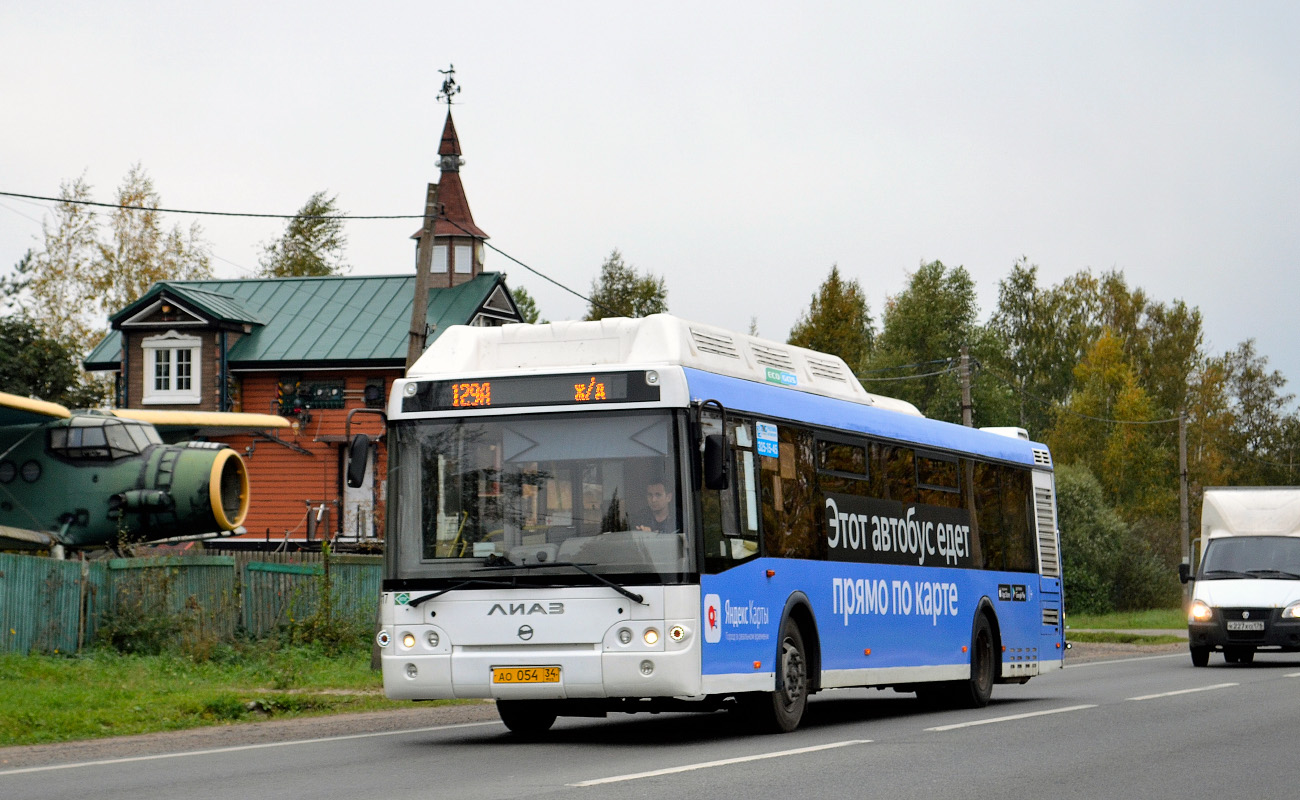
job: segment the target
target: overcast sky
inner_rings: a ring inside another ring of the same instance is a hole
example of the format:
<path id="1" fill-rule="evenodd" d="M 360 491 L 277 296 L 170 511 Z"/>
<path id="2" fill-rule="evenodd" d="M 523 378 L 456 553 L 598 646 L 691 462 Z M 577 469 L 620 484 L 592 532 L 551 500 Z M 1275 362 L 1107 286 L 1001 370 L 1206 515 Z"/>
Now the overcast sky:
<path id="1" fill-rule="evenodd" d="M 351 214 L 420 214 L 426 183 L 437 180 L 436 151 L 446 109 L 434 99 L 449 63 L 463 88 L 453 112 L 467 163 L 461 173 L 476 221 L 497 248 L 585 295 L 610 249 L 667 280 L 671 312 L 744 330 L 755 317 L 760 334 L 782 340 L 834 263 L 866 289 L 875 316 L 921 262 L 937 259 L 970 270 L 986 317 L 1013 262 L 1026 255 L 1049 284 L 1081 269 L 1118 269 L 1157 300 L 1181 298 L 1204 313 L 1208 350 L 1221 353 L 1249 336 L 1292 381 L 1300 377 L 1295 318 L 1300 281 L 1300 5 L 1293 3 L 1046 3 L 592 2 L 176 3 L 7 0 L 0 10 L 0 190 L 48 196 L 84 172 L 97 200 L 108 201 L 133 162 L 143 163 L 168 208 L 293 214 L 315 190 L 329 190 Z M 220 277 L 247 277 L 284 222 L 175 216 L 171 222 L 201 221 Z M 413 271 L 413 220 L 349 222 L 347 257 L 357 275 Z M 38 239 L 47 205 L 0 196 L 0 270 L 8 270 Z M 533 294 L 548 319 L 580 318 L 586 303 L 489 251 L 487 263 Z"/>

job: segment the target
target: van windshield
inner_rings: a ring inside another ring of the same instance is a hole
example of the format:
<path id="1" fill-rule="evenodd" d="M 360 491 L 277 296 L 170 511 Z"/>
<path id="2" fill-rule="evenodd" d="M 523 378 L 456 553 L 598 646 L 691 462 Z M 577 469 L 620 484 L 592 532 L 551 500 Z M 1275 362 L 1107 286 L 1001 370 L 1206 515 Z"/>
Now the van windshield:
<path id="1" fill-rule="evenodd" d="M 1244 578 L 1282 579 L 1300 580 L 1300 537 L 1262 536 L 1243 536 L 1213 539 L 1207 548 L 1201 567 L 1200 578 L 1206 580 Z"/>

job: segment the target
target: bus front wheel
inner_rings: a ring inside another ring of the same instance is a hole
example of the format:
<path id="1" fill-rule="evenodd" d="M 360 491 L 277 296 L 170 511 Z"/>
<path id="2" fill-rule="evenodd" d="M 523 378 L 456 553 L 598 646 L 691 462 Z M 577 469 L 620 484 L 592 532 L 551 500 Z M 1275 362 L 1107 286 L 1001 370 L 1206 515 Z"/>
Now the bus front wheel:
<path id="1" fill-rule="evenodd" d="M 747 712 L 745 716 L 759 729 L 765 732 L 786 733 L 794 731 L 800 724 L 807 702 L 809 680 L 808 671 L 808 661 L 801 631 L 797 623 L 787 618 L 782 624 L 776 666 L 777 687 L 774 692 L 754 695 L 746 699 L 743 709 Z"/>
<path id="2" fill-rule="evenodd" d="M 499 700 L 496 701 L 498 713 L 502 721 L 512 734 L 521 737 L 536 737 L 548 731 L 558 717 L 552 706 L 544 701 Z"/>

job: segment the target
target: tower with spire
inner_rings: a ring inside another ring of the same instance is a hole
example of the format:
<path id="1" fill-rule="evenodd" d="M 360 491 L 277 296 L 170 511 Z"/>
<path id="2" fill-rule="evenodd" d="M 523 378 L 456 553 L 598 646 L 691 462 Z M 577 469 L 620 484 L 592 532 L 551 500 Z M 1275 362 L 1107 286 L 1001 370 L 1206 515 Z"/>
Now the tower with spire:
<path id="1" fill-rule="evenodd" d="M 454 81 L 454 66 L 441 73 L 446 75 L 439 98 L 447 103 L 448 110 L 438 151 L 441 176 L 436 188 L 437 212 L 432 222 L 432 249 L 428 254 L 429 288 L 448 288 L 469 281 L 482 272 L 484 263 L 484 242 L 489 236 L 475 224 L 459 174 L 460 167 L 465 163 L 451 113 L 452 97 L 461 90 Z M 411 237 L 417 241 L 417 269 L 421 253 L 428 244 L 422 240 L 431 233 L 427 220 L 425 225 Z"/>

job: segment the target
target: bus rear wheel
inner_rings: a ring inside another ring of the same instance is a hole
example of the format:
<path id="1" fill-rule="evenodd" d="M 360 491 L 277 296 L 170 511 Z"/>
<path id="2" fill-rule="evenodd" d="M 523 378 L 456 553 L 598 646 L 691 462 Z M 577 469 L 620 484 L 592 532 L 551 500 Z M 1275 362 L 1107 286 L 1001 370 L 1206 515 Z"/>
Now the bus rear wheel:
<path id="1" fill-rule="evenodd" d="M 794 731 L 800 723 L 807 703 L 809 681 L 807 656 L 800 628 L 793 620 L 787 619 L 782 625 L 776 664 L 777 689 L 773 692 L 746 697 L 743 707 L 746 719 L 763 732 L 786 733 Z"/>
<path id="2" fill-rule="evenodd" d="M 979 614 L 975 622 L 972 634 L 970 673 L 969 679 L 920 686 L 916 688 L 918 699 L 929 708 L 983 708 L 989 703 L 996 678 L 997 665 L 994 636 L 987 616 Z"/>
<path id="3" fill-rule="evenodd" d="M 544 701 L 499 700 L 496 701 L 498 713 L 502 721 L 512 734 L 526 738 L 537 737 L 549 730 L 558 717 L 552 705 Z"/>

